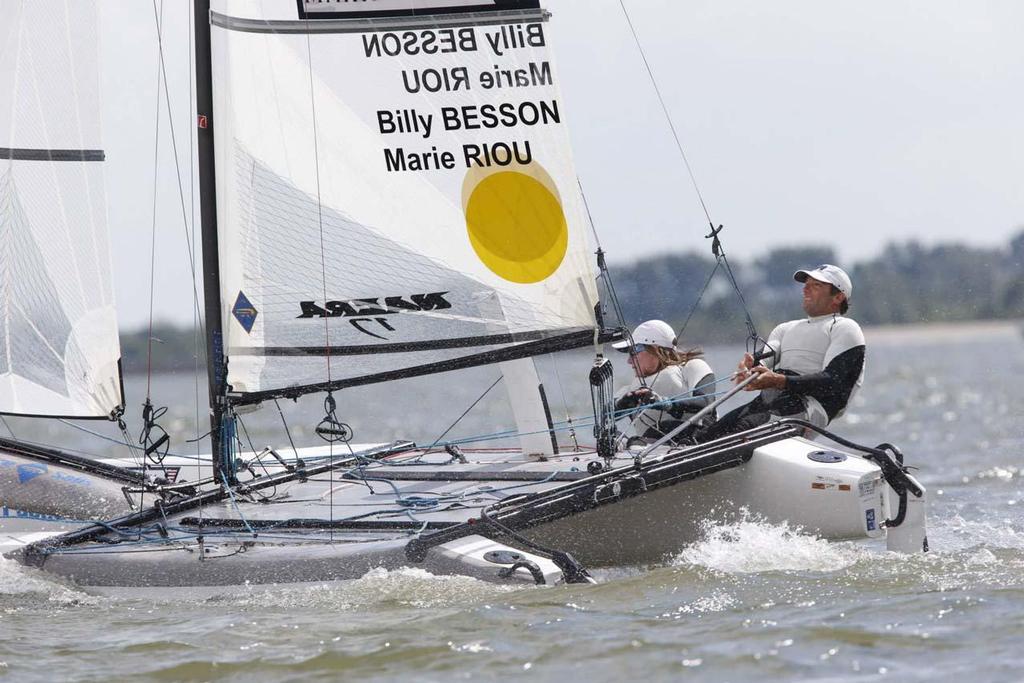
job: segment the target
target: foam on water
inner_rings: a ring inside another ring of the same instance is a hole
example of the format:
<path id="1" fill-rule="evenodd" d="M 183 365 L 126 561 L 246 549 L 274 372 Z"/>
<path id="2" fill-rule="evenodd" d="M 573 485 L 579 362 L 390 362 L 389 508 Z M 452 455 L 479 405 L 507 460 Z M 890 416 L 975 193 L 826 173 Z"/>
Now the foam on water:
<path id="1" fill-rule="evenodd" d="M 746 516 L 734 524 L 706 526 L 702 540 L 684 549 L 671 563 L 676 566 L 695 565 L 725 573 L 755 573 L 790 570 L 837 571 L 847 568 L 862 559 L 867 551 L 855 544 L 830 542 L 808 534 L 785 523 L 772 524 Z"/>
<path id="2" fill-rule="evenodd" d="M 214 601 L 240 602 L 248 606 L 267 608 L 278 607 L 312 607 L 339 610 L 352 610 L 384 606 L 423 608 L 437 608 L 464 605 L 475 602 L 484 602 L 498 595 L 522 589 L 523 587 L 488 583 L 467 576 L 451 575 L 436 575 L 419 568 L 404 567 L 392 570 L 380 568 L 371 570 L 358 579 L 317 584 L 267 586 L 253 586 L 244 593 L 216 597 Z"/>
<path id="3" fill-rule="evenodd" d="M 74 587 L 61 582 L 48 575 L 26 567 L 13 560 L 0 556 L 0 601 L 22 603 L 36 598 L 60 605 L 95 604 L 98 598 L 89 595 Z"/>
<path id="4" fill-rule="evenodd" d="M 1024 550 L 1024 530 L 1019 528 L 1019 524 L 1009 519 L 989 518 L 982 520 L 970 520 L 957 514 L 941 520 L 933 518 L 929 520 L 929 540 L 931 548 L 939 552 L 949 552 L 966 550 L 982 547 L 990 549 Z"/>
<path id="5" fill-rule="evenodd" d="M 707 595 L 699 597 L 690 602 L 680 605 L 674 610 L 662 613 L 657 618 L 664 618 L 679 619 L 691 615 L 701 615 L 728 610 L 740 606 L 740 601 L 725 591 L 719 590 Z"/>

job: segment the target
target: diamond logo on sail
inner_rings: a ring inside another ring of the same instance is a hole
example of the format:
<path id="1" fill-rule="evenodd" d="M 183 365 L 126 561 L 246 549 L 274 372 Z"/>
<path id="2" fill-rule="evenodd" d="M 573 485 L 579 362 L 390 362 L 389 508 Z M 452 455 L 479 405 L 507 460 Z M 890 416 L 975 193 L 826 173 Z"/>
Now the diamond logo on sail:
<path id="1" fill-rule="evenodd" d="M 247 333 L 250 333 L 254 325 L 258 312 L 244 294 L 240 291 L 232 310 L 233 315 Z"/>
<path id="2" fill-rule="evenodd" d="M 534 163 L 522 167 L 516 171 L 502 171 L 488 175 L 474 183 L 472 171 L 467 177 L 464 186 L 464 208 L 469 239 L 478 257 L 493 273 L 506 280 L 522 284 L 539 283 L 553 274 L 562 263 L 568 247 L 568 228 L 562 205 L 553 181 L 539 164 Z"/>

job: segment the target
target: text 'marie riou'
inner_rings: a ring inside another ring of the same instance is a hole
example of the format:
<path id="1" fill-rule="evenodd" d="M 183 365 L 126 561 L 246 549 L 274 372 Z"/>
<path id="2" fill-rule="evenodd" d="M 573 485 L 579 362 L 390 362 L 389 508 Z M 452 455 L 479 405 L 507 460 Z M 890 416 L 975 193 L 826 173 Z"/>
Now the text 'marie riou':
<path id="1" fill-rule="evenodd" d="M 446 28 L 363 34 L 362 39 L 363 54 L 367 60 L 402 59 L 427 55 L 486 55 L 498 61 L 519 50 L 547 47 L 542 23 L 481 27 Z M 524 129 L 562 123 L 558 99 L 551 97 L 458 106 L 441 106 L 432 111 L 411 108 L 377 109 L 376 122 L 380 135 L 415 134 L 428 142 L 440 129 L 447 132 L 498 129 Z M 400 87 L 409 94 L 504 90 L 512 91 L 552 86 L 554 82 L 550 61 L 539 60 L 511 65 L 492 64 L 485 68 L 457 65 L 402 69 Z M 414 150 L 400 145 L 383 149 L 385 167 L 391 172 L 437 170 L 452 170 L 461 165 L 466 168 L 529 165 L 533 160 L 531 141 L 527 138 L 465 143 L 457 150 L 435 145 Z"/>

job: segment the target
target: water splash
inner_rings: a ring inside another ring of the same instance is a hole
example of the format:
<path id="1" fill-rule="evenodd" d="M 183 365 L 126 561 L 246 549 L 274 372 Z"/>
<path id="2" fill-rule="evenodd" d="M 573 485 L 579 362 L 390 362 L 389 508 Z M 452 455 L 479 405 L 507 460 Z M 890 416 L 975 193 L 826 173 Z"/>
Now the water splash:
<path id="1" fill-rule="evenodd" d="M 792 570 L 837 571 L 847 568 L 861 559 L 867 551 L 853 544 L 830 542 L 804 532 L 786 523 L 772 524 L 756 519 L 745 513 L 741 520 L 733 524 L 705 526 L 702 540 L 684 549 L 671 563 L 676 566 L 694 565 L 725 573 L 755 573 Z"/>
<path id="2" fill-rule="evenodd" d="M 690 602 L 685 603 L 670 611 L 661 613 L 657 618 L 678 620 L 693 615 L 702 615 L 725 611 L 739 606 L 740 602 L 734 597 L 725 591 L 719 590 L 707 595 L 699 597 Z"/>
<path id="3" fill-rule="evenodd" d="M 43 600 L 56 605 L 67 606 L 83 604 L 96 604 L 98 599 L 83 592 L 79 589 L 61 582 L 55 578 L 25 567 L 17 562 L 0 556 L 0 602 L 20 604 L 27 602 Z"/>

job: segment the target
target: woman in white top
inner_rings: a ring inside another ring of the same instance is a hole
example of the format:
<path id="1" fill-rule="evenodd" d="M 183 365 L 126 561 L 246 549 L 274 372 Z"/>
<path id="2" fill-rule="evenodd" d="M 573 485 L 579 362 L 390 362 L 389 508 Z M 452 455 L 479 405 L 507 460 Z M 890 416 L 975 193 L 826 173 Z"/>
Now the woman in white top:
<path id="1" fill-rule="evenodd" d="M 651 320 L 638 325 L 632 335 L 632 349 L 629 341 L 619 341 L 612 346 L 620 351 L 630 353 L 629 362 L 636 374 L 631 382 L 616 393 L 616 411 L 626 411 L 650 403 L 658 403 L 658 406 L 630 413 L 635 434 L 648 439 L 659 438 L 713 401 L 715 377 L 709 364 L 701 358 L 701 349 L 681 351 L 675 347 L 676 338 L 671 326 L 660 320 Z M 716 419 L 712 412 L 693 427 L 706 427 Z"/>

